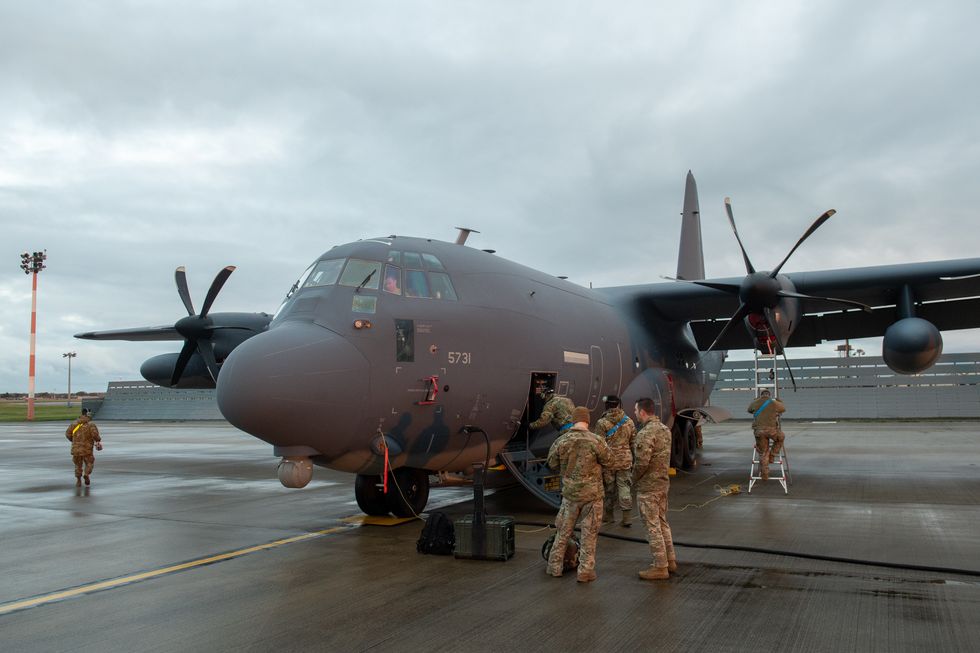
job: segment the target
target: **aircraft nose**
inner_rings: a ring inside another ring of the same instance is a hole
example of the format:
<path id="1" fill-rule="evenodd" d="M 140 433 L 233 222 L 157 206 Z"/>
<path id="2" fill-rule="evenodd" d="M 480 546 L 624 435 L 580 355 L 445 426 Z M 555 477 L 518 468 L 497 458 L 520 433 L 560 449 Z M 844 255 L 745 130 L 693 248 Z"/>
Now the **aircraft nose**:
<path id="1" fill-rule="evenodd" d="M 227 420 L 236 427 L 272 444 L 280 446 L 310 446 L 326 456 L 336 455 L 348 448 L 360 422 L 363 401 L 368 389 L 368 363 L 359 351 L 339 334 L 310 323 L 287 322 L 249 339 L 234 349 L 222 365 L 217 384 L 218 407 Z"/>

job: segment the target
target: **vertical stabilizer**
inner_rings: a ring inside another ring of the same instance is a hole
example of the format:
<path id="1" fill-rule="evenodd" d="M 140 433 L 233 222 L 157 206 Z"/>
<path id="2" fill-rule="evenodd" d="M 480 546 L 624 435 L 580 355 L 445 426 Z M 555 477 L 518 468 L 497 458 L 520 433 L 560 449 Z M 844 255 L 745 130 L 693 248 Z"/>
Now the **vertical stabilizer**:
<path id="1" fill-rule="evenodd" d="M 677 279 L 696 280 L 705 278 L 705 274 L 702 244 L 699 207 L 696 182 L 691 171 L 689 171 L 686 180 L 677 270 Z"/>

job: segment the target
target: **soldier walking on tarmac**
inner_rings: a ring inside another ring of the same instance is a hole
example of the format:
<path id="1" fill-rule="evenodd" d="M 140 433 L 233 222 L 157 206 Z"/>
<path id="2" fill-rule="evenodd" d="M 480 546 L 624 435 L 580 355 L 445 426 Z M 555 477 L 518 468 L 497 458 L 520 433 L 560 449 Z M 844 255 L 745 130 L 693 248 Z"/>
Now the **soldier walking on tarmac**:
<path id="1" fill-rule="evenodd" d="M 668 579 L 670 571 L 676 571 L 677 566 L 671 531 L 667 520 L 670 458 L 671 448 L 671 432 L 657 417 L 653 400 L 649 398 L 642 398 L 635 403 L 634 412 L 641 427 L 636 436 L 636 442 L 633 478 L 637 493 L 637 502 L 640 513 L 646 524 L 649 545 L 654 560 L 650 567 L 639 572 L 639 577 L 646 580 Z"/>
<path id="2" fill-rule="evenodd" d="M 101 451 L 102 447 L 101 437 L 97 426 L 92 422 L 87 409 L 83 408 L 80 417 L 71 423 L 67 428 L 65 433 L 66 437 L 71 443 L 71 454 L 75 469 L 76 486 L 80 486 L 83 478 L 86 486 L 90 485 L 90 478 L 95 462 L 93 449 Z"/>
<path id="3" fill-rule="evenodd" d="M 597 537 L 602 518 L 603 504 L 602 465 L 609 462 L 609 450 L 605 441 L 589 431 L 589 410 L 579 405 L 572 410 L 573 425 L 551 445 L 546 463 L 553 469 L 561 471 L 562 501 L 556 520 L 556 535 L 548 560 L 547 573 L 558 578 L 562 575 L 565 550 L 569 539 L 580 516 L 582 520 L 577 580 L 584 583 L 593 581 L 597 578 L 594 570 Z"/>
<path id="4" fill-rule="evenodd" d="M 761 480 L 768 480 L 769 472 L 768 466 L 780 452 L 785 438 L 784 434 L 780 427 L 780 415 L 785 412 L 785 405 L 778 399 L 772 398 L 769 389 L 763 389 L 759 397 L 748 406 L 747 412 L 753 413 L 753 431 L 760 462 Z"/>
<path id="5" fill-rule="evenodd" d="M 633 422 L 622 409 L 620 397 L 608 394 L 604 399 L 606 411 L 596 423 L 595 432 L 599 437 L 605 440 L 610 450 L 610 462 L 603 466 L 604 504 L 604 513 L 603 522 L 615 522 L 614 512 L 617 502 L 622 513 L 622 526 L 629 527 L 632 523 L 632 498 L 631 493 L 633 457 L 633 447 L 635 446 L 636 428 Z"/>

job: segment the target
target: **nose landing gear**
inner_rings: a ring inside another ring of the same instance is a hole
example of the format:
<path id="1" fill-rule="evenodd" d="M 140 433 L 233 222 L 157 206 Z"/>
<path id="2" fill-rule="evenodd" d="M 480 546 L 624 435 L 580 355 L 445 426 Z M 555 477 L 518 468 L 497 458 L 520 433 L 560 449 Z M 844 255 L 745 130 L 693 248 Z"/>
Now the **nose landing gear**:
<path id="1" fill-rule="evenodd" d="M 390 472 L 388 482 L 388 493 L 384 493 L 381 475 L 357 475 L 355 482 L 355 497 L 358 505 L 362 511 L 371 516 L 383 516 L 391 513 L 398 517 L 411 517 L 422 513 L 427 503 L 429 492 L 429 475 L 426 470 L 403 467 Z"/>

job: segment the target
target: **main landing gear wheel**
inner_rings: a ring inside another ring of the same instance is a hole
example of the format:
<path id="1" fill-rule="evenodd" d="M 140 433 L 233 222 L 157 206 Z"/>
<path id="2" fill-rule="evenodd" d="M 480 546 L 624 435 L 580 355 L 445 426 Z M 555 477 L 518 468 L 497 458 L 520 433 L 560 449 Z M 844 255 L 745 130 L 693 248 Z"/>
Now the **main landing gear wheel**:
<path id="1" fill-rule="evenodd" d="M 686 470 L 690 470 L 694 468 L 696 464 L 697 433 L 693 422 L 687 419 L 683 420 L 682 436 L 685 444 L 684 451 L 682 458 L 682 469 Z"/>
<path id="2" fill-rule="evenodd" d="M 686 453 L 686 440 L 681 423 L 682 421 L 687 422 L 682 418 L 675 418 L 673 427 L 671 429 L 671 446 L 670 465 L 676 469 L 682 469 Z"/>
<path id="3" fill-rule="evenodd" d="M 429 492 L 429 475 L 425 470 L 403 467 L 392 471 L 387 496 L 387 509 L 397 517 L 410 517 L 418 515 L 424 510 L 427 503 Z"/>
<path id="4" fill-rule="evenodd" d="M 389 512 L 386 496 L 383 492 L 380 475 L 365 475 L 357 474 L 355 482 L 355 498 L 360 509 L 369 516 L 386 516 Z"/>

